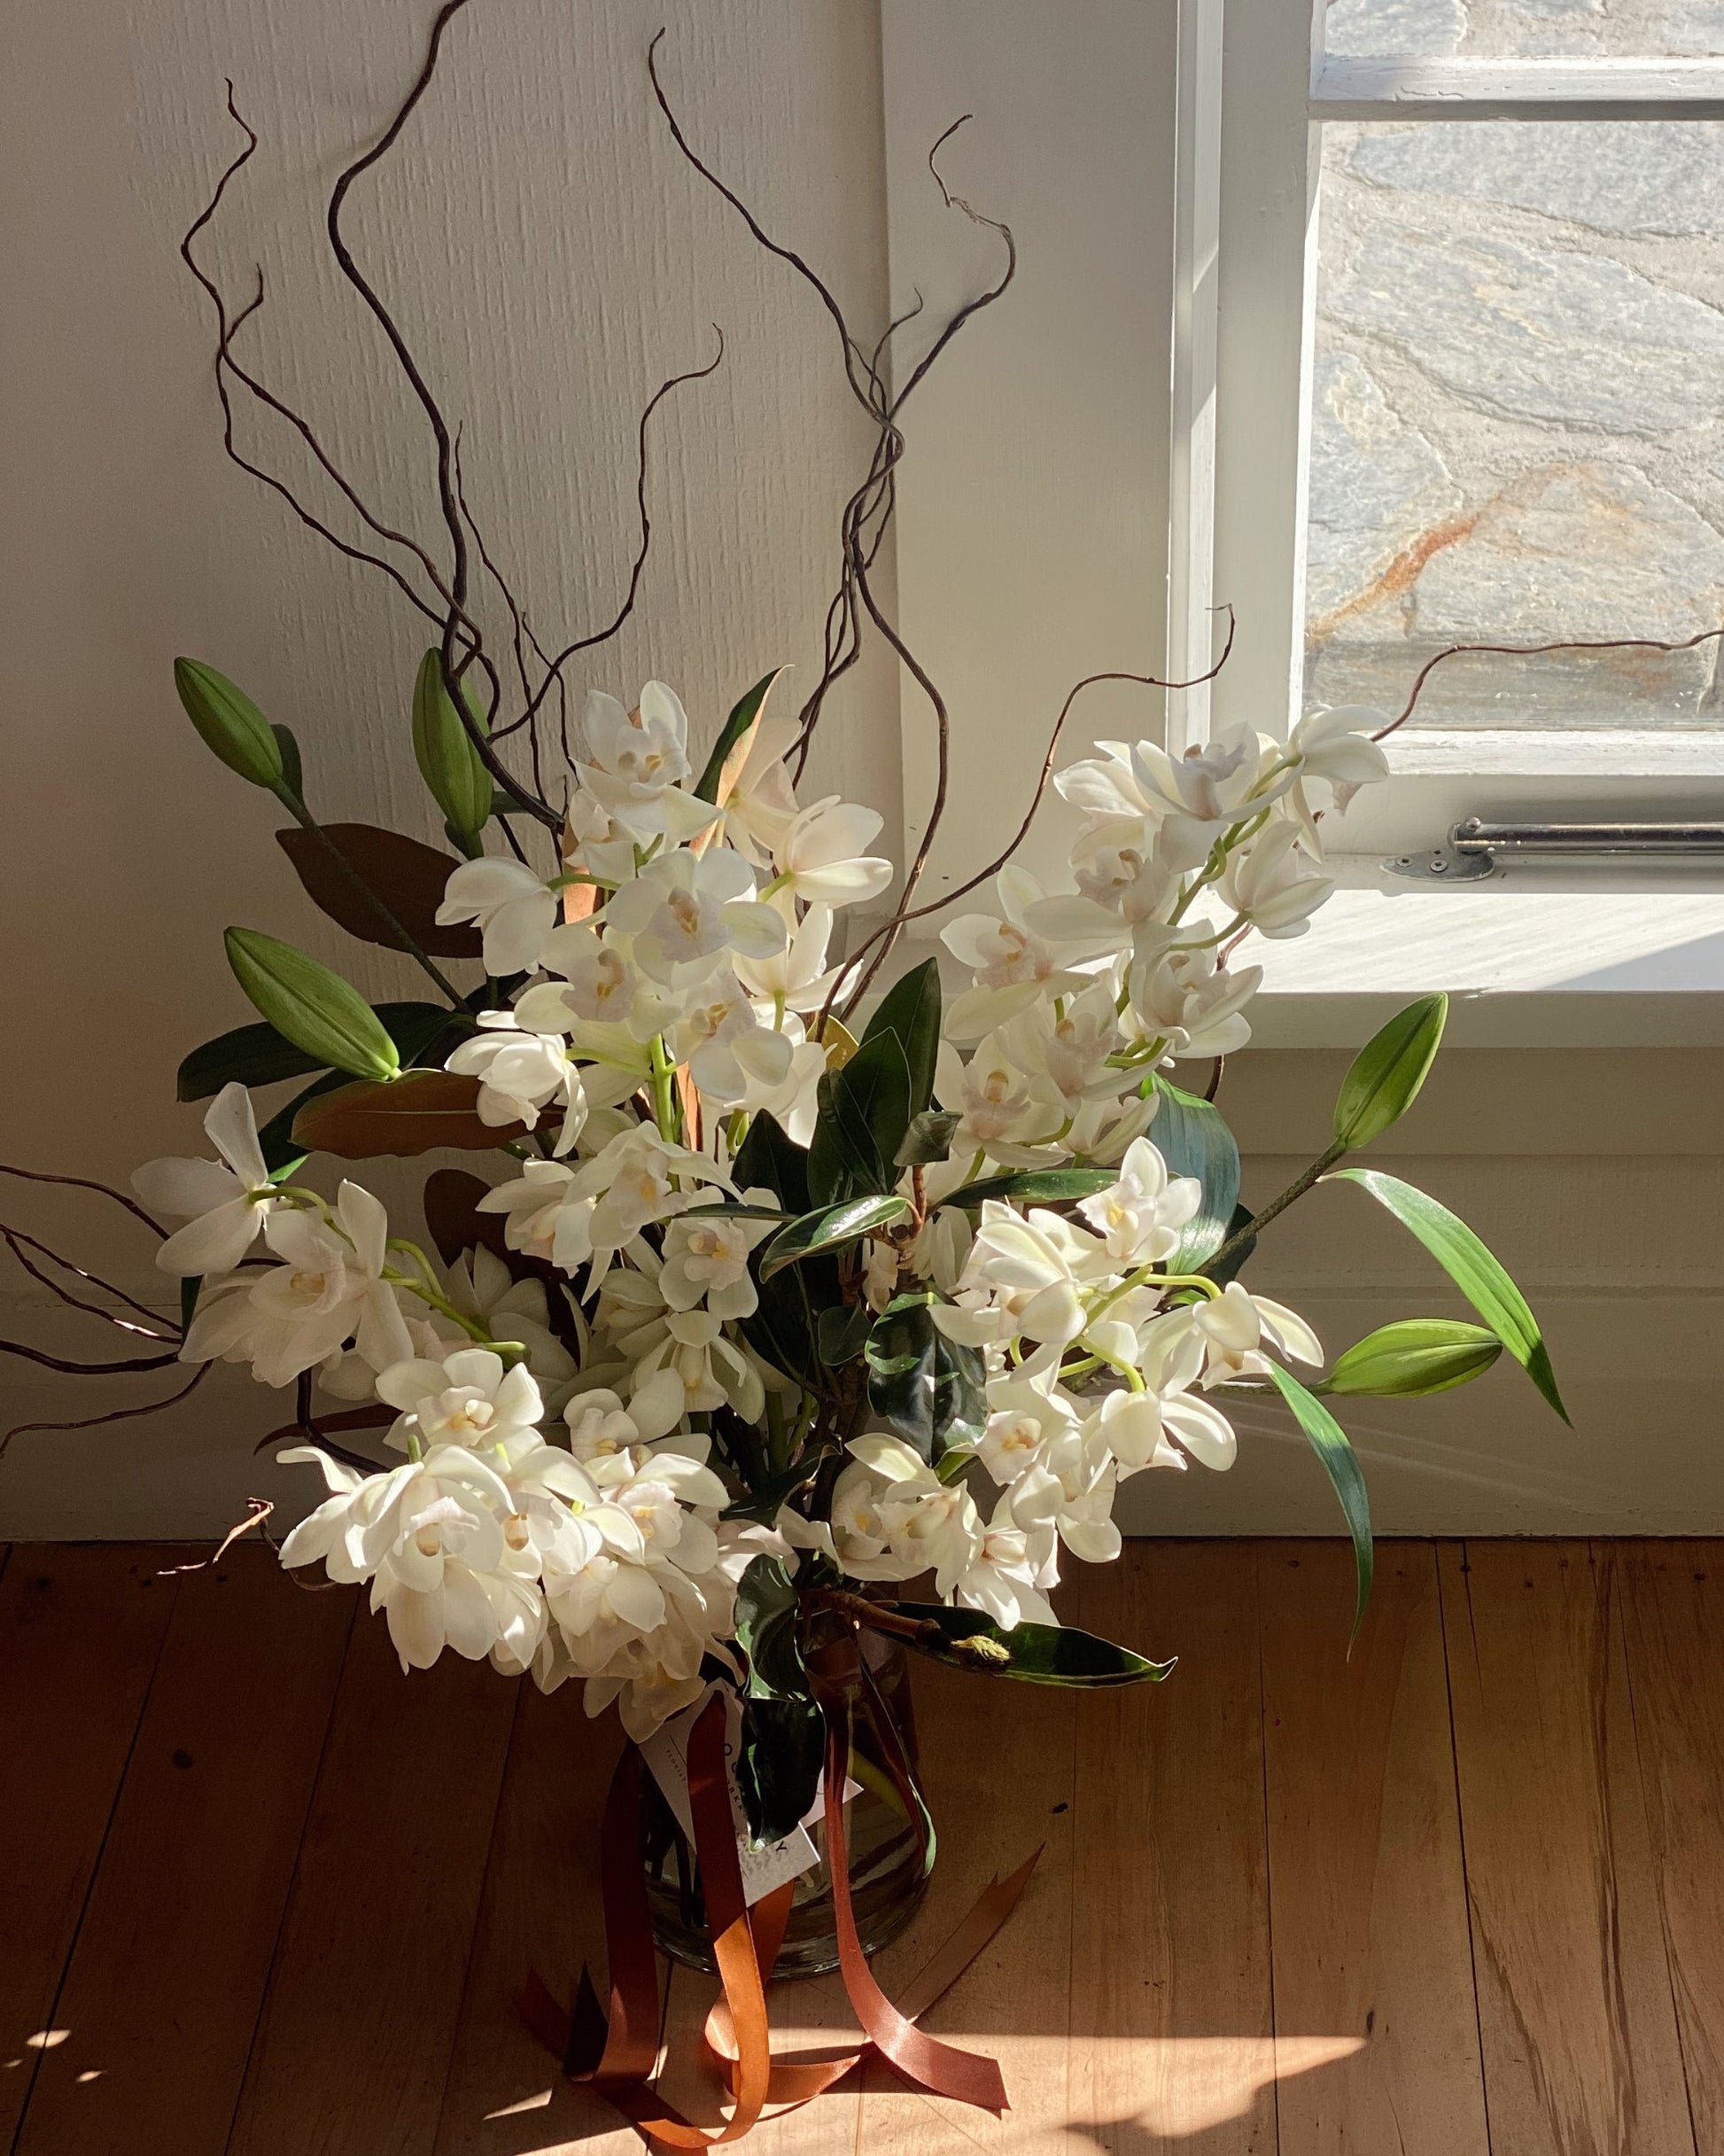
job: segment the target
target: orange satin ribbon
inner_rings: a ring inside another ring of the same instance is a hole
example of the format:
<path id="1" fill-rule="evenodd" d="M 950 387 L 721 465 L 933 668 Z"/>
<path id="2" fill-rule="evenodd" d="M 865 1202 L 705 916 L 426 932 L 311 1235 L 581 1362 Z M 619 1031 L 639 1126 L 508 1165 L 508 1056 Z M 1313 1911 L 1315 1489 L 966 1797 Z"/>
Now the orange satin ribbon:
<path id="1" fill-rule="evenodd" d="M 723 1995 L 706 2022 L 705 2047 L 727 2083 L 735 2108 L 722 2128 L 702 2129 L 660 2102 L 650 2086 L 657 2059 L 660 2001 L 641 1842 L 643 1761 L 633 1745 L 625 1747 L 607 1801 L 600 1840 L 610 2006 L 607 2019 L 584 1971 L 572 2014 L 563 2012 L 535 1971 L 520 2004 L 525 2022 L 560 2059 L 570 2080 L 590 2083 L 648 2138 L 675 2149 L 699 2150 L 742 2138 L 767 2105 L 795 2107 L 827 2091 L 876 2051 L 906 2079 L 928 2090 L 1001 2113 L 1009 2107 L 997 2062 L 928 2036 L 915 2020 L 955 1981 L 1011 1914 L 1041 1852 L 986 1890 L 967 1918 L 912 1982 L 903 2008 L 893 2005 L 875 1981 L 857 1934 L 850 1894 L 843 1795 L 850 1747 L 850 1703 L 859 1670 L 853 1640 L 844 1640 L 817 1672 L 817 1690 L 827 1720 L 826 1822 L 842 1978 L 868 2043 L 834 2059 L 772 2060 L 765 1989 L 789 1918 L 794 1882 L 785 1883 L 749 1910 L 744 1898 L 726 1772 L 725 1701 L 715 1694 L 697 1721 L 688 1747 L 689 1793 L 697 1860 Z M 909 1770 L 887 1716 L 870 1708 L 895 1781 L 909 1784 Z"/>

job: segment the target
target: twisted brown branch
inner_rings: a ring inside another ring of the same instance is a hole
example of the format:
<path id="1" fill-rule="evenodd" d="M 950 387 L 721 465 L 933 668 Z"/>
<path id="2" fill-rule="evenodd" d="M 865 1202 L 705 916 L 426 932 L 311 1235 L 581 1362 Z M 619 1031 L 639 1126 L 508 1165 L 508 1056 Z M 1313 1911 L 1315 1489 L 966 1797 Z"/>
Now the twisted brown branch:
<path id="1" fill-rule="evenodd" d="M 185 1385 L 159 1400 L 113 1410 L 99 1415 L 64 1421 L 30 1421 L 11 1427 L 0 1439 L 0 1456 L 17 1436 L 42 1432 L 67 1432 L 100 1427 L 125 1420 L 136 1419 L 157 1413 L 186 1399 L 205 1380 L 214 1365 L 206 1363 L 198 1366 Z"/>
<path id="2" fill-rule="evenodd" d="M 1568 651 L 1648 650 L 1673 656 L 1724 637 L 1724 627 L 1718 627 L 1674 642 L 1642 638 L 1562 640 L 1532 646 L 1488 643 L 1457 644 L 1437 653 L 1421 667 L 1406 704 L 1398 715 L 1371 737 L 1379 743 L 1395 732 L 1409 719 L 1432 673 L 1448 659 L 1465 655 L 1542 656 Z"/>

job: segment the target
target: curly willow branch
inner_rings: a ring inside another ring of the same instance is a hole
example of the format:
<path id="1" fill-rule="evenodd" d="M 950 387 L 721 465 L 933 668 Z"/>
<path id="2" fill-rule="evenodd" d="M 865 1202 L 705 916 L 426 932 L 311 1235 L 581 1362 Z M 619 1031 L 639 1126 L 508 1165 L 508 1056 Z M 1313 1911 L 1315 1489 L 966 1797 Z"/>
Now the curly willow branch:
<path id="1" fill-rule="evenodd" d="M 1543 656 L 1569 651 L 1647 650 L 1673 656 L 1724 637 L 1724 627 L 1720 626 L 1676 642 L 1642 638 L 1559 641 L 1531 646 L 1489 643 L 1458 644 L 1439 652 L 1423 665 L 1402 711 L 1371 737 L 1379 743 L 1398 730 L 1411 716 L 1428 681 L 1436 668 L 1453 658 L 1466 655 Z"/>

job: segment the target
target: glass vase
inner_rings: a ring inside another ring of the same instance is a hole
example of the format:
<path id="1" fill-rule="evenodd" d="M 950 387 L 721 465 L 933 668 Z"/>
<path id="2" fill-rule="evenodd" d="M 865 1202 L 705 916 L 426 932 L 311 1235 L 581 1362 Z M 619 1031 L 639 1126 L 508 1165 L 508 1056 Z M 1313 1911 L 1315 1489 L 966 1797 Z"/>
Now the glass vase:
<path id="1" fill-rule="evenodd" d="M 916 1821 L 906 1814 L 869 1712 L 859 1704 L 852 1714 L 851 1781 L 860 1786 L 845 1808 L 846 1851 L 854 1920 L 864 1951 L 871 1954 L 902 1932 L 921 1900 L 931 1864 Z M 655 1779 L 648 1774 L 643 1782 L 643 1857 L 654 1936 L 661 1951 L 672 1960 L 711 1973 L 716 1968 L 706 1922 L 697 1857 Z M 840 1965 L 824 1816 L 818 1811 L 806 1826 L 819 1859 L 795 1880 L 790 1914 L 773 1974 L 779 1978 L 811 1977 L 829 1973 Z M 866 1631 L 860 1639 L 875 1709 L 889 1714 L 912 1771 L 918 1763 L 906 1652 L 898 1642 Z"/>

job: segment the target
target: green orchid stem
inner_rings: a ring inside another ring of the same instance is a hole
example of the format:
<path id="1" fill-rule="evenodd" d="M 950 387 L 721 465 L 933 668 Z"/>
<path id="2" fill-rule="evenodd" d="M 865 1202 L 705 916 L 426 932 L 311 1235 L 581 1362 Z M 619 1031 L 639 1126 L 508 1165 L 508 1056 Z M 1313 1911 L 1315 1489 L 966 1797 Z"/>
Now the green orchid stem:
<path id="1" fill-rule="evenodd" d="M 477 1344 L 494 1349 L 498 1344 L 481 1326 L 463 1313 L 434 1285 L 434 1273 L 428 1257 L 418 1246 L 407 1239 L 391 1238 L 386 1248 L 409 1256 L 419 1270 L 415 1274 L 404 1273 L 385 1266 L 380 1276 L 388 1284 L 402 1287 L 459 1327 Z"/>
<path id="2" fill-rule="evenodd" d="M 369 885 L 323 827 L 318 823 L 298 795 L 284 788 L 277 795 L 295 818 L 332 859 L 378 919 L 390 930 L 399 947 L 412 958 L 434 982 L 454 1008 L 465 1011 L 465 999 L 409 932 L 387 904 Z"/>
<path id="3" fill-rule="evenodd" d="M 1335 1141 L 1278 1196 L 1226 1240 L 1207 1262 L 1205 1271 L 1212 1271 L 1246 1245 L 1246 1241 L 1312 1187 L 1349 1149 L 1343 1141 Z"/>
<path id="4" fill-rule="evenodd" d="M 649 1048 L 651 1062 L 651 1080 L 656 1119 L 661 1137 L 668 1142 L 677 1142 L 678 1136 L 672 1066 L 661 1033 L 653 1037 Z"/>

